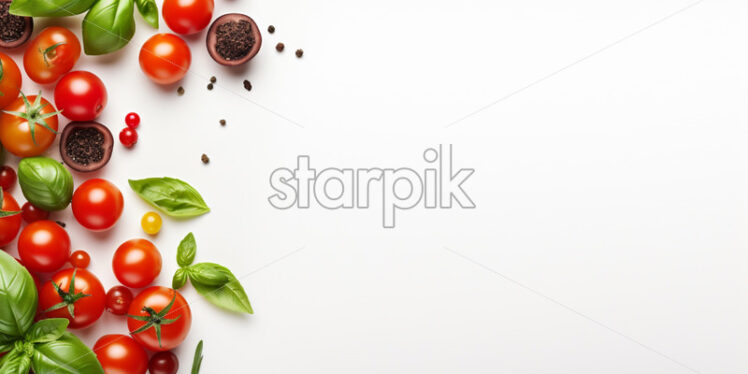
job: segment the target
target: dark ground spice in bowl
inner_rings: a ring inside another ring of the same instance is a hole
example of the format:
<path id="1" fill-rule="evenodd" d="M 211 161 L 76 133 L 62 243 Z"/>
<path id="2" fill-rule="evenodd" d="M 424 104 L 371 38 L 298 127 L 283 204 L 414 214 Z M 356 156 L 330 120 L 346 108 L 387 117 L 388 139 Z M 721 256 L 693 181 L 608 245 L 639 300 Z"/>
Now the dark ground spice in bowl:
<path id="1" fill-rule="evenodd" d="M 217 27 L 216 32 L 216 50 L 221 57 L 227 60 L 238 60 L 246 56 L 250 51 L 255 43 L 255 39 L 252 35 L 252 27 L 251 23 L 245 20 L 229 21 Z"/>
<path id="2" fill-rule="evenodd" d="M 74 162 L 81 165 L 88 165 L 102 160 L 105 154 L 103 147 L 105 140 L 104 135 L 96 129 L 90 128 L 79 128 L 73 129 L 69 136 L 67 137 L 65 145 L 65 151 L 68 157 Z"/>
<path id="3" fill-rule="evenodd" d="M 11 1 L 0 1 L 0 47 L 12 48 L 23 44 L 30 36 L 33 29 L 33 20 L 29 17 L 16 16 L 9 13 Z"/>

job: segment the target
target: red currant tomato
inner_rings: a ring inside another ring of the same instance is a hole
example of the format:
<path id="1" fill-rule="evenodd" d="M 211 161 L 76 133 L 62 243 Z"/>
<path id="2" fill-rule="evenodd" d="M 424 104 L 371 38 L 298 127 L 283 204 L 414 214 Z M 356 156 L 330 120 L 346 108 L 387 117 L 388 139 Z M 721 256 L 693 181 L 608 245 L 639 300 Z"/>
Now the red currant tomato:
<path id="1" fill-rule="evenodd" d="M 72 266 L 76 268 L 87 268 L 90 263 L 90 257 L 88 253 L 82 250 L 77 250 L 72 253 L 69 261 Z"/>
<path id="2" fill-rule="evenodd" d="M 26 267 L 35 272 L 50 272 L 58 270 L 68 261 L 70 253 L 70 239 L 66 231 L 55 222 L 47 220 L 43 220 L 34 222 L 28 225 L 22 230 L 18 240 L 18 249 L 19 255 Z"/>
<path id="3" fill-rule="evenodd" d="M 8 166 L 2 166 L 0 169 L 0 187 L 6 191 L 10 191 L 15 185 L 17 178 L 16 173 L 12 167 Z"/>
<path id="4" fill-rule="evenodd" d="M 145 239 L 135 239 L 124 242 L 115 252 L 113 259 L 113 270 L 116 277 L 120 282 L 126 286 L 133 288 L 141 288 L 151 284 L 160 273 L 162 265 L 162 257 L 155 245 L 151 242 Z"/>
<path id="5" fill-rule="evenodd" d="M 162 11 L 163 17 L 168 27 L 173 31 L 179 34 L 192 34 L 200 31 L 207 27 L 211 20 L 214 8 L 214 0 L 164 0 L 162 7 Z"/>
<path id="6" fill-rule="evenodd" d="M 85 71 L 74 71 L 64 75 L 56 85 L 54 95 L 55 99 L 55 103 L 64 116 L 75 121 L 91 121 L 98 117 L 107 103 L 107 92 L 103 82 L 100 78 L 92 73 Z"/>
<path id="7" fill-rule="evenodd" d="M 114 286 L 106 293 L 106 307 L 109 312 L 116 315 L 122 315 L 126 314 L 133 300 L 133 295 L 129 288 L 122 286 Z"/>
<path id="8" fill-rule="evenodd" d="M 122 213 L 124 204 L 124 200 L 121 191 L 113 184 L 103 179 L 95 178 L 87 181 L 80 185 L 75 191 L 72 198 L 72 207 L 73 213 L 77 221 L 83 226 L 90 230 L 99 231 L 107 230 L 115 225 Z"/>
<path id="9" fill-rule="evenodd" d="M 94 345 L 93 350 L 102 366 L 106 374 L 145 374 L 148 369 L 148 356 L 144 349 L 133 339 L 125 335 L 112 334 L 103 336 Z"/>
<path id="10" fill-rule="evenodd" d="M 125 120 L 126 125 L 130 128 L 135 129 L 139 126 L 140 122 L 140 118 L 138 114 L 133 112 L 131 112 L 126 115 Z"/>
<path id="11" fill-rule="evenodd" d="M 177 356 L 170 351 L 165 351 L 154 354 L 149 363 L 149 374 L 177 374 L 179 366 L 179 362 Z"/>
<path id="12" fill-rule="evenodd" d="M 12 215 L 0 218 L 0 247 L 6 246 L 14 240 L 20 229 L 21 225 L 21 215 L 19 214 Z M 15 212 L 19 211 L 20 207 L 10 193 L 4 193 L 2 197 L 2 211 Z"/>
<path id="13" fill-rule="evenodd" d="M 39 308 L 47 318 L 65 318 L 70 321 L 69 328 L 81 328 L 89 326 L 98 320 L 103 313 L 105 305 L 105 291 L 99 279 L 92 273 L 87 270 L 78 268 L 69 268 L 60 271 L 54 275 L 50 281 L 45 283 L 39 292 Z M 69 310 L 69 305 L 73 305 L 73 316 Z M 72 289 L 69 287 L 73 283 Z"/>
<path id="14" fill-rule="evenodd" d="M 120 141 L 125 147 L 130 148 L 136 144 L 138 139 L 138 135 L 136 131 L 130 127 L 126 127 L 120 132 L 119 137 Z"/>
<path id="15" fill-rule="evenodd" d="M 170 84 L 175 83 L 183 78 L 186 74 L 191 63 L 191 53 L 189 48 L 185 41 L 173 34 L 160 33 L 154 35 L 144 43 L 140 51 L 139 58 L 139 62 L 142 70 L 152 81 L 158 84 Z"/>
<path id="16" fill-rule="evenodd" d="M 22 211 L 22 217 L 27 223 L 31 223 L 36 221 L 49 219 L 49 212 L 43 210 L 28 202 L 23 204 Z"/>
<path id="17" fill-rule="evenodd" d="M 173 349 L 180 345 L 189 333 L 192 319 L 190 307 L 184 298 L 178 291 L 165 287 L 155 286 L 143 290 L 133 301 L 128 312 L 129 316 L 144 317 L 150 317 L 152 322 L 166 320 L 170 322 L 164 321 L 160 323 L 161 337 L 160 342 L 157 336 L 155 328 L 151 327 L 139 333 L 131 333 L 134 339 L 144 347 L 150 350 L 159 352 Z M 127 318 L 128 331 L 135 332 L 149 322 L 133 318 Z M 165 314 L 161 316 L 156 315 L 164 312 L 166 310 Z"/>

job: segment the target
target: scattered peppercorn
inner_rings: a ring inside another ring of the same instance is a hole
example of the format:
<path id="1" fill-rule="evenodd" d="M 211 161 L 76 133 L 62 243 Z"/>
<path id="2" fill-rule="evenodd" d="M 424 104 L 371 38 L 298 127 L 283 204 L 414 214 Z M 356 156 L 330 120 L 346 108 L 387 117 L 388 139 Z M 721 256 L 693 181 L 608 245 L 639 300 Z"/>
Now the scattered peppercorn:
<path id="1" fill-rule="evenodd" d="M 221 126 L 226 126 L 226 121 L 225 119 L 221 119 L 219 122 Z"/>
<path id="2" fill-rule="evenodd" d="M 272 34 L 273 33 L 275 32 L 275 27 L 273 25 L 269 25 L 268 28 L 268 32 Z"/>
<path id="3" fill-rule="evenodd" d="M 276 49 L 278 52 L 282 52 L 283 51 L 285 47 L 284 43 L 281 42 L 277 43 L 276 48 Z"/>
<path id="4" fill-rule="evenodd" d="M 207 85 L 207 89 L 210 90 L 212 90 L 214 86 L 212 85 L 214 84 L 210 83 Z"/>
<path id="5" fill-rule="evenodd" d="M 252 87 L 251 82 L 247 80 L 244 80 L 243 83 L 244 88 L 248 91 L 251 91 Z"/>
<path id="6" fill-rule="evenodd" d="M 303 52 L 304 53 L 302 49 L 297 49 L 295 53 L 295 54 L 297 58 L 301 58 L 303 56 Z"/>
<path id="7" fill-rule="evenodd" d="M 55 221 L 57 224 L 63 228 L 67 227 L 66 226 L 66 224 L 64 222 L 60 221 Z"/>
<path id="8" fill-rule="evenodd" d="M 215 76 L 212 76 L 210 79 L 210 83 L 216 83 L 217 79 Z"/>
<path id="9" fill-rule="evenodd" d="M 177 94 L 180 96 L 182 96 L 185 92 L 184 88 L 181 86 L 179 86 L 177 90 Z"/>
<path id="10" fill-rule="evenodd" d="M 201 160 L 204 164 L 208 164 L 210 161 L 209 157 L 205 154 L 202 154 L 201 159 Z"/>

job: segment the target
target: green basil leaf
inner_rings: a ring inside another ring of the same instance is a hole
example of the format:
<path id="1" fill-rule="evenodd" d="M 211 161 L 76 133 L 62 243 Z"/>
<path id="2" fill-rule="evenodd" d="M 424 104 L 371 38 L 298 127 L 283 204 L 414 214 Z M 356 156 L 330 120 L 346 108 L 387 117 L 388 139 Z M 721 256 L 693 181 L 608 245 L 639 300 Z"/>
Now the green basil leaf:
<path id="1" fill-rule="evenodd" d="M 14 337 L 4 334 L 0 333 L 0 353 L 8 352 L 14 348 L 14 342 L 19 339 L 17 338 L 19 337 Z"/>
<path id="2" fill-rule="evenodd" d="M 196 253 L 196 242 L 193 233 L 189 232 L 185 237 L 180 243 L 178 247 L 177 258 L 178 265 L 181 267 L 185 267 L 191 265 L 194 261 Z"/>
<path id="3" fill-rule="evenodd" d="M 7 374 L 28 374 L 31 364 L 30 357 L 20 350 L 14 350 L 2 358 L 0 362 L 0 373 Z"/>
<path id="4" fill-rule="evenodd" d="M 149 178 L 137 180 L 129 180 L 130 187 L 143 199 L 166 214 L 175 217 L 192 217 L 201 215 L 211 211 L 199 193 L 191 186 L 187 183 L 175 178 L 164 177 L 162 178 Z"/>
<path id="5" fill-rule="evenodd" d="M 44 210 L 51 211 L 61 210 L 67 207 L 71 202 L 73 191 L 73 181 L 72 174 L 60 163 L 50 158 L 44 157 L 33 157 L 20 160 L 18 168 L 18 179 L 23 194 L 28 201 L 34 205 Z"/>
<path id="6" fill-rule="evenodd" d="M 97 0 L 13 0 L 10 5 L 9 12 L 14 15 L 32 17 L 65 17 L 82 13 L 91 8 L 91 7 Z"/>
<path id="7" fill-rule="evenodd" d="M 190 280 L 197 291 L 210 302 L 217 306 L 230 311 L 253 314 L 253 310 L 243 287 L 230 270 L 220 265 L 212 263 L 199 263 L 189 267 L 188 272 Z"/>
<path id="8" fill-rule="evenodd" d="M 69 320 L 64 318 L 50 318 L 48 319 L 41 320 L 33 325 L 25 334 L 25 341 L 32 343 L 43 343 L 53 341 L 58 339 L 62 336 L 69 324 Z"/>
<path id="9" fill-rule="evenodd" d="M 200 369 L 202 364 L 203 357 L 202 353 L 203 349 L 203 341 L 201 340 L 198 344 L 194 355 L 192 368 L 191 370 L 191 374 L 199 374 Z"/>
<path id="10" fill-rule="evenodd" d="M 0 333 L 10 337 L 22 337 L 26 331 L 30 328 L 33 322 L 37 307 L 37 291 L 33 280 L 29 272 L 12 257 L 4 251 L 0 251 Z"/>
<path id="11" fill-rule="evenodd" d="M 146 22 L 154 28 L 158 30 L 159 24 L 159 19 L 158 8 L 155 0 L 135 0 L 137 7 L 139 12 Z"/>
<path id="12" fill-rule="evenodd" d="M 126 45 L 131 39 L 135 33 L 134 8 L 134 0 L 99 0 L 93 6 L 84 18 L 82 28 L 82 34 L 85 53 L 89 55 L 100 55 L 110 53 L 120 49 Z"/>
<path id="13" fill-rule="evenodd" d="M 173 277 L 172 284 L 172 288 L 174 289 L 178 289 L 184 286 L 187 280 L 187 272 L 182 268 L 178 268 Z"/>
<path id="14" fill-rule="evenodd" d="M 93 351 L 84 344 L 75 336 L 68 332 L 66 332 L 57 340 L 35 345 L 31 360 L 31 367 L 35 373 L 76 374 L 104 374 L 104 371 Z"/>

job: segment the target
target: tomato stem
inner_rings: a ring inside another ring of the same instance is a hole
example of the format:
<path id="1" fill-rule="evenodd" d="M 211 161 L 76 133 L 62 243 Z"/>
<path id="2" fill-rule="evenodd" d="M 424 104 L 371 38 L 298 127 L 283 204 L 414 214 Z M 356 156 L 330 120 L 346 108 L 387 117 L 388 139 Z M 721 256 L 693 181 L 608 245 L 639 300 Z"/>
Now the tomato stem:
<path id="1" fill-rule="evenodd" d="M 141 310 L 149 314 L 146 316 L 137 316 L 128 314 L 127 316 L 136 320 L 146 322 L 143 326 L 130 333 L 133 334 L 137 334 L 145 331 L 153 327 L 156 333 L 159 345 L 159 347 L 162 347 L 161 340 L 161 326 L 170 324 L 175 322 L 182 316 L 180 315 L 175 318 L 171 319 L 164 318 L 171 309 L 175 303 L 176 295 L 176 291 L 174 291 L 173 297 L 169 304 L 159 312 L 156 312 L 152 307 L 144 306 Z"/>
<path id="2" fill-rule="evenodd" d="M 90 294 L 78 293 L 75 292 L 75 278 L 77 270 L 76 268 L 73 272 L 67 292 L 62 290 L 61 286 L 51 281 L 53 286 L 62 300 L 61 302 L 45 310 L 44 313 L 60 309 L 66 307 L 71 317 L 75 319 L 74 312 L 74 304 L 79 300 L 85 297 L 91 296 Z"/>

